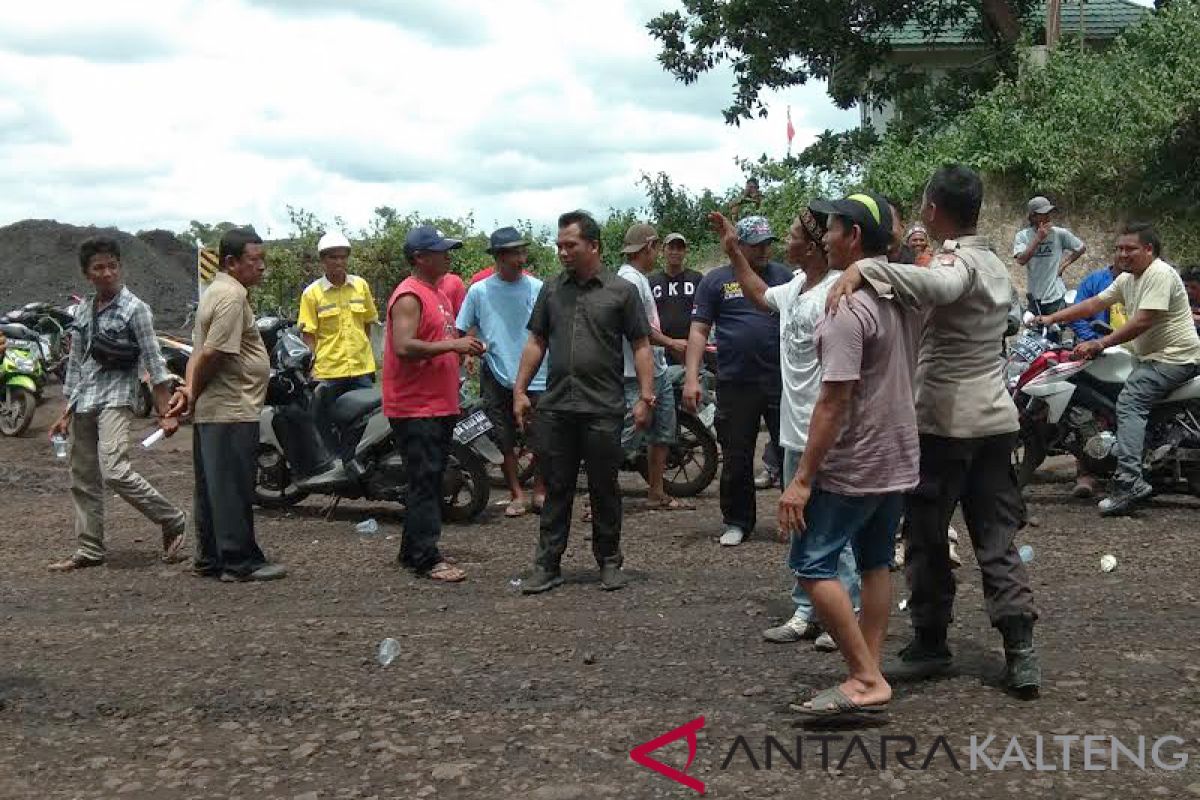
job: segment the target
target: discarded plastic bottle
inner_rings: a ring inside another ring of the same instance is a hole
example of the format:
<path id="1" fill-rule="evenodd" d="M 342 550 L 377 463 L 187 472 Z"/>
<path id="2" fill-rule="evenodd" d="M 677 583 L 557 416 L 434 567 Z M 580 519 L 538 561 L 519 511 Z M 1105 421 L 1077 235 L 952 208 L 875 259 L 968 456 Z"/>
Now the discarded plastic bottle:
<path id="1" fill-rule="evenodd" d="M 1020 559 L 1025 563 L 1030 563 L 1034 558 L 1034 550 L 1030 545 L 1026 544 L 1021 546 L 1018 551 Z"/>
<path id="2" fill-rule="evenodd" d="M 370 518 L 362 522 L 358 523 L 355 527 L 356 532 L 363 535 L 373 535 L 379 532 L 379 526 L 377 522 L 374 518 Z"/>
<path id="3" fill-rule="evenodd" d="M 522 578 L 518 577 L 513 577 L 508 583 L 508 589 L 510 593 L 517 594 L 521 593 L 523 582 Z"/>
<path id="4" fill-rule="evenodd" d="M 381 666 L 387 667 L 392 663 L 399 654 L 400 650 L 399 642 L 393 638 L 388 637 L 381 641 L 378 648 L 377 659 Z"/>

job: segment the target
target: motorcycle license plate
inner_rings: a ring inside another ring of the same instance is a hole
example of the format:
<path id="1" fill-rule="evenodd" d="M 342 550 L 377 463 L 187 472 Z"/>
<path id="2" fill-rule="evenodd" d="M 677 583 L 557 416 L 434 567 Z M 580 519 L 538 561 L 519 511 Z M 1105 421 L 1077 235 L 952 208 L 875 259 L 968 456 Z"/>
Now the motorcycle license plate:
<path id="1" fill-rule="evenodd" d="M 494 427 L 484 411 L 476 411 L 466 418 L 456 423 L 453 434 L 454 439 L 464 444 L 468 443 L 491 430 Z"/>
<path id="2" fill-rule="evenodd" d="M 699 412 L 698 417 L 706 427 L 711 427 L 714 421 L 716 408 L 715 404 L 710 404 Z"/>

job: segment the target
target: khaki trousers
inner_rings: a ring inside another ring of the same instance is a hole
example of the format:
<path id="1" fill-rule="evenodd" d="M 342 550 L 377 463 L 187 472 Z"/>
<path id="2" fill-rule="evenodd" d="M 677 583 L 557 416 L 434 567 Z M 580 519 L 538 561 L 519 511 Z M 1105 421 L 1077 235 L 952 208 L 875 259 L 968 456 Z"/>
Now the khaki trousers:
<path id="1" fill-rule="evenodd" d="M 79 544 L 77 555 L 92 560 L 103 560 L 105 556 L 104 533 L 104 498 L 106 491 L 114 492 L 167 533 L 182 531 L 186 520 L 184 513 L 167 500 L 139 474 L 133 469 L 128 457 L 128 443 L 132 411 L 124 406 L 81 414 L 73 414 L 70 425 L 70 453 L 71 491 L 76 512 L 75 531 Z"/>

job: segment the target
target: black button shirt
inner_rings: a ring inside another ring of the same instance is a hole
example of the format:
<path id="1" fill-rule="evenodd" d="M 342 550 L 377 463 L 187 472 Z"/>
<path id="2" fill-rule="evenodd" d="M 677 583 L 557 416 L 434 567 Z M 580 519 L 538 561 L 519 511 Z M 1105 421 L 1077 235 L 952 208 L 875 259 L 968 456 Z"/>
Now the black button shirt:
<path id="1" fill-rule="evenodd" d="M 565 272 L 546 281 L 539 294 L 528 325 L 530 331 L 548 343 L 549 373 L 547 389 L 539 401 L 539 408 L 551 411 L 615 415 L 624 415 L 623 374 L 623 339 L 634 341 L 650 335 L 643 304 L 634 285 L 605 270 L 580 285 L 571 272 Z"/>

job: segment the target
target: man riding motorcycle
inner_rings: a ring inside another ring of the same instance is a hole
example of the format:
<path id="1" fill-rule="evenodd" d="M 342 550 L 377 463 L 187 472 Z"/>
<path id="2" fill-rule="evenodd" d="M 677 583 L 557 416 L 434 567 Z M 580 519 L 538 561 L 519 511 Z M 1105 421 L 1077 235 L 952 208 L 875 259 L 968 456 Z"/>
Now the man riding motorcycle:
<path id="1" fill-rule="evenodd" d="M 1118 422 L 1117 439 L 1118 468 L 1112 493 L 1098 504 L 1102 516 L 1125 515 L 1154 492 L 1142 473 L 1142 456 L 1148 417 L 1154 404 L 1200 373 L 1200 339 L 1194 327 L 1183 282 L 1175 269 L 1160 258 L 1161 242 L 1151 224 L 1130 222 L 1121 232 L 1116 243 L 1116 265 L 1124 271 L 1109 287 L 1095 297 L 1046 316 L 1035 317 L 1035 324 L 1051 325 L 1090 317 L 1116 304 L 1124 303 L 1129 322 L 1102 338 L 1080 343 L 1072 354 L 1078 359 L 1093 359 L 1107 348 L 1128 343 L 1139 362 L 1120 393 L 1116 408 Z"/>

